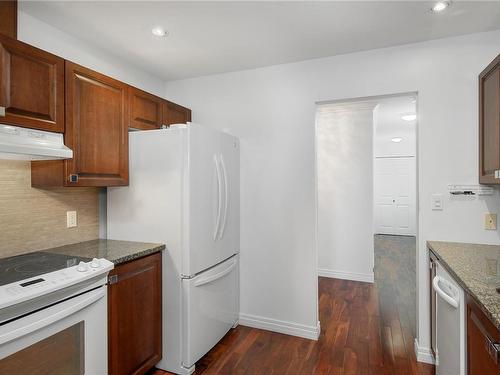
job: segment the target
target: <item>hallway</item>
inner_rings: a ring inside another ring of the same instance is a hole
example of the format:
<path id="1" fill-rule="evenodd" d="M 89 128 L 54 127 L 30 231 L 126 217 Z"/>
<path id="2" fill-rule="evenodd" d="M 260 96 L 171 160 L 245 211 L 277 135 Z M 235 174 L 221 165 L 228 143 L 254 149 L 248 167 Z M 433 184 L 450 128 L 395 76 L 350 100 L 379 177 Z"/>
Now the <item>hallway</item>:
<path id="1" fill-rule="evenodd" d="M 379 297 L 387 301 L 383 305 L 388 308 L 387 304 L 392 300 L 395 304 L 394 308 L 398 309 L 400 321 L 409 328 L 414 337 L 416 332 L 416 237 L 404 236 L 380 235 L 374 235 L 375 261 L 375 282 L 379 291 Z"/>
<path id="2" fill-rule="evenodd" d="M 414 288 L 414 237 L 375 236 L 375 284 L 319 277 L 319 297 L 321 332 L 318 342 L 242 326 L 230 331 L 223 340 L 198 362 L 195 374 L 219 374 L 227 375 L 246 374 L 307 375 L 311 374 L 374 375 L 429 375 L 433 373 L 433 366 L 417 363 L 414 352 L 415 309 Z M 168 374 L 158 370 L 150 374 L 161 375 Z"/>

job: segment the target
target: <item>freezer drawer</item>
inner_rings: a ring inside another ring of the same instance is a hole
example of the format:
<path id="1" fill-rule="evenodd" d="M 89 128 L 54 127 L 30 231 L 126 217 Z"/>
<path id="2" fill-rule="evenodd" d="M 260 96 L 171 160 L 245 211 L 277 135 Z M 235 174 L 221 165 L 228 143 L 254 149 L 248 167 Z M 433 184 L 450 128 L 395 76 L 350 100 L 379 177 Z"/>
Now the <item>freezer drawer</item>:
<path id="1" fill-rule="evenodd" d="M 191 279 L 182 279 L 183 299 L 183 348 L 182 365 L 188 368 L 192 366 L 218 342 L 231 328 L 237 320 L 238 314 L 238 256 L 234 255 L 233 257 Z"/>

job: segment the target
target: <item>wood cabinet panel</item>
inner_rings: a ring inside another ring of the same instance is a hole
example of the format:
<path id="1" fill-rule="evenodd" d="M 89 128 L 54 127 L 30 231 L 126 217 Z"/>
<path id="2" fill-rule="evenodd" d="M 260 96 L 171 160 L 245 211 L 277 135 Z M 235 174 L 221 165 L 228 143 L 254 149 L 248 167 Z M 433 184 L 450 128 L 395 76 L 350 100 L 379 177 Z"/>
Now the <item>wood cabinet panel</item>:
<path id="1" fill-rule="evenodd" d="M 500 333 L 492 323 L 488 319 L 473 300 L 469 297 L 467 303 L 467 355 L 468 375 L 496 375 L 500 374 L 500 356 L 493 353 L 491 345 L 496 343 L 500 352 Z M 497 359 L 494 359 L 495 355 Z"/>
<path id="2" fill-rule="evenodd" d="M 129 87 L 130 109 L 130 118 L 129 127 L 131 128 L 145 130 L 157 129 L 161 127 L 162 123 L 162 99 L 153 95 L 133 87 Z"/>
<path id="3" fill-rule="evenodd" d="M 64 132 L 64 59 L 19 41 L 0 35 L 0 107 L 5 107 L 5 115 L 0 114 L 0 121 L 3 123 L 44 130 L 58 132 Z"/>
<path id="4" fill-rule="evenodd" d="M 153 367 L 162 357 L 162 270 L 161 253 L 157 253 L 152 255 L 117 266 L 110 274 L 110 284 L 108 290 L 108 319 L 109 375 L 133 375 L 143 374 Z"/>
<path id="5" fill-rule="evenodd" d="M 491 184 L 500 184 L 500 178 L 495 178 L 495 171 L 500 171 L 500 55 L 479 75 L 479 169 L 480 173 L 479 178 L 480 183 Z"/>
<path id="6" fill-rule="evenodd" d="M 18 8 L 17 4 L 17 0 L 2 0 L 0 3 L 0 34 L 16 39 L 17 37 L 17 12 Z"/>
<path id="7" fill-rule="evenodd" d="M 128 104 L 127 85 L 121 82 L 70 62 L 66 62 L 66 123 L 65 144 L 74 151 L 74 158 L 65 161 L 65 175 L 70 186 L 116 186 L 128 184 Z M 70 175 L 78 175 L 77 182 L 71 182 Z"/>
<path id="8" fill-rule="evenodd" d="M 191 122 L 191 110 L 174 103 L 165 100 L 163 103 L 162 110 L 163 124 L 168 125 L 182 123 Z"/>

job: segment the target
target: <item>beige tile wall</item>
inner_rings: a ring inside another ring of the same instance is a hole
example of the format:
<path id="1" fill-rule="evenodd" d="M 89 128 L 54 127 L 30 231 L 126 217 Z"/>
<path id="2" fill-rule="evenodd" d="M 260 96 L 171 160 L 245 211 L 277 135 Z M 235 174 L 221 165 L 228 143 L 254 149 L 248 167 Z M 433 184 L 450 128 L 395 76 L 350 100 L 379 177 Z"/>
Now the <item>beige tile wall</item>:
<path id="1" fill-rule="evenodd" d="M 30 163 L 23 161 L 0 160 L 0 257 L 9 256 L 76 242 L 98 238 L 99 232 L 99 215 L 98 196 L 99 190 L 95 188 L 75 188 L 39 189 L 31 188 L 30 175 Z M 66 228 L 66 212 L 70 210 L 76 210 L 78 226 L 74 228 Z"/>

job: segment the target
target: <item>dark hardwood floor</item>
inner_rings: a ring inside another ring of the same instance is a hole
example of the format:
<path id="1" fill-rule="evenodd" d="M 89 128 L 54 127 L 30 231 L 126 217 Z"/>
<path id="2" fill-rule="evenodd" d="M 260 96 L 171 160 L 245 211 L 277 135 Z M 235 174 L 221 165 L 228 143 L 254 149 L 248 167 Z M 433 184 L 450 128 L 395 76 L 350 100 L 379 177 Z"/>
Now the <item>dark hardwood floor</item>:
<path id="1" fill-rule="evenodd" d="M 414 322 L 411 315 L 407 310 L 408 306 L 402 305 L 397 287 L 388 281 L 378 281 L 374 284 L 324 278 L 319 278 L 319 295 L 321 334 L 318 341 L 314 341 L 256 329 L 240 326 L 232 330 L 208 353 L 197 363 L 195 374 L 222 374 L 226 375 L 247 374 L 295 374 L 306 375 L 310 374 L 349 375 L 433 375 L 433 366 L 417 363 L 414 352 L 414 340 L 413 336 Z M 163 375 L 168 373 L 156 369 L 149 374 Z"/>

